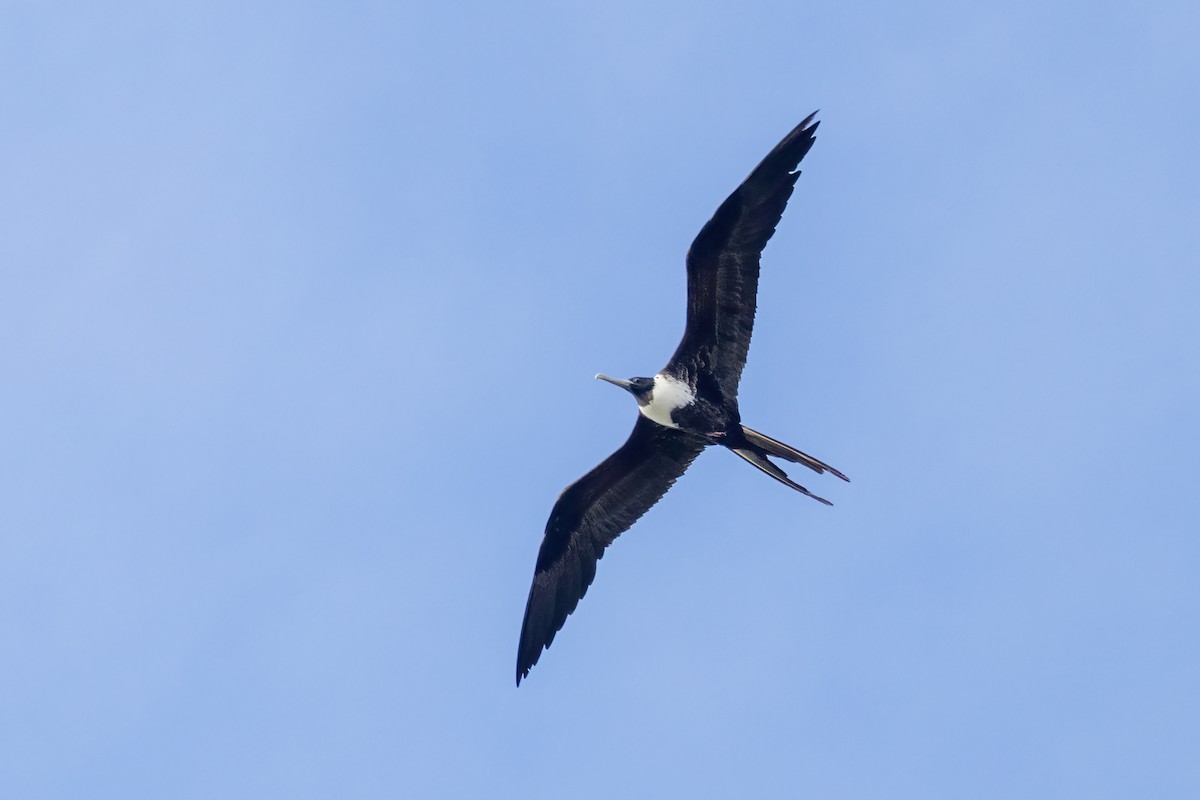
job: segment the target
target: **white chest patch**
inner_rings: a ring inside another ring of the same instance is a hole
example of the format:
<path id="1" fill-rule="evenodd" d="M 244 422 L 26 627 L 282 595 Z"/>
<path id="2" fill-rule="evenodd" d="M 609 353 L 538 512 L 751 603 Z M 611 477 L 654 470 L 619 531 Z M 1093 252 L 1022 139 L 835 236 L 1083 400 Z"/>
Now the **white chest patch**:
<path id="1" fill-rule="evenodd" d="M 642 414 L 653 421 L 665 426 L 674 428 L 679 426 L 672 420 L 672 412 L 691 404 L 695 400 L 695 396 L 686 383 L 660 373 L 654 377 L 654 385 L 651 402 L 646 405 L 640 405 L 639 409 Z"/>

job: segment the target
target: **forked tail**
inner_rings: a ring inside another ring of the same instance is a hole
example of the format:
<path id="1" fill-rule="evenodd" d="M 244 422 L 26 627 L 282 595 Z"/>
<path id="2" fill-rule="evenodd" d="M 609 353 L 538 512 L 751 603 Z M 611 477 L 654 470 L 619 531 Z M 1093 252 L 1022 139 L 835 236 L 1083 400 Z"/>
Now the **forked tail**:
<path id="1" fill-rule="evenodd" d="M 826 471 L 839 478 L 848 482 L 849 478 L 838 470 L 821 461 L 777 440 L 753 430 L 743 425 L 742 432 L 749 443 L 769 455 L 775 456 L 791 462 L 801 464 L 820 474 Z"/>
<path id="2" fill-rule="evenodd" d="M 742 425 L 742 432 L 749 447 L 729 447 L 733 452 L 763 472 L 789 487 L 826 505 L 833 505 L 830 501 L 816 495 L 790 479 L 784 471 L 768 459 L 768 455 L 806 466 L 818 473 L 827 471 L 843 480 L 849 480 L 844 474 L 821 461 L 776 440 Z"/>
<path id="3" fill-rule="evenodd" d="M 734 453 L 765 473 L 782 483 L 826 505 L 833 505 L 830 501 L 816 495 L 790 479 L 783 470 L 778 467 L 757 451 L 746 448 L 730 448 Z"/>

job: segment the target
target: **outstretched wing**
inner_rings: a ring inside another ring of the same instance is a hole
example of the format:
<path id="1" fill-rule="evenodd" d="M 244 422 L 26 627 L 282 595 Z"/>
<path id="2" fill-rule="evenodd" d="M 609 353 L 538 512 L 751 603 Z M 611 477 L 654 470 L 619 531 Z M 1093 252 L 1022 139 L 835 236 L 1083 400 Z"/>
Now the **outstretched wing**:
<path id="1" fill-rule="evenodd" d="M 639 413 L 637 423 L 625 444 L 595 468 L 562 492 L 551 513 L 537 560 L 533 582 L 528 599 L 519 642 L 516 677 L 518 686 L 562 627 L 595 577 L 596 565 L 605 548 L 657 502 L 689 466 L 707 444 L 702 438 L 651 422 Z"/>
<path id="2" fill-rule="evenodd" d="M 796 168 L 815 141 L 814 134 L 819 124 L 813 121 L 815 113 L 804 120 L 783 139 L 724 202 L 695 238 L 687 256 L 688 312 L 684 337 L 664 372 L 693 379 L 710 390 L 717 389 L 730 402 L 736 402 L 739 381 L 746 362 L 754 321 L 761 253 L 780 220 L 799 174 Z"/>

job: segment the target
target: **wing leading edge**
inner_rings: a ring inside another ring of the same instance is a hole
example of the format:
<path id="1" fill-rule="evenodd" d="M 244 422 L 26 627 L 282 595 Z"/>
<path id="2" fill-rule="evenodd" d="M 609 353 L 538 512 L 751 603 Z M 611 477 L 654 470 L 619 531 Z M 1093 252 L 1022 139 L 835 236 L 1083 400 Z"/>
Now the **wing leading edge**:
<path id="1" fill-rule="evenodd" d="M 594 579 L 597 564 L 605 548 L 655 504 L 684 472 L 708 443 L 699 437 L 654 423 L 640 414 L 626 443 L 595 468 L 563 491 L 550 514 L 535 568 L 535 574 L 526 607 L 519 643 L 516 675 L 517 686 L 537 662 L 543 649 L 547 649 Z"/>
<path id="2" fill-rule="evenodd" d="M 717 210 L 692 243 L 687 258 L 688 311 L 684 337 L 664 371 L 677 376 L 713 384 L 729 402 L 736 403 L 738 386 L 747 357 L 755 315 L 761 253 L 778 225 L 800 172 L 796 169 L 813 144 L 819 122 L 814 122 L 815 112 L 793 129 L 763 160 Z"/>

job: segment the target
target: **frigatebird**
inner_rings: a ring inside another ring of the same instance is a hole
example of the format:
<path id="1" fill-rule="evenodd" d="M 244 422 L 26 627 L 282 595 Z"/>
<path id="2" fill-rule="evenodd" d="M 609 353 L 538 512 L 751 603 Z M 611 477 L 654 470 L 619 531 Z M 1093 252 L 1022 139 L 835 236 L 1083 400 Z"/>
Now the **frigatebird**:
<path id="1" fill-rule="evenodd" d="M 592 582 L 605 548 L 647 511 L 666 493 L 705 447 L 720 444 L 781 483 L 824 504 L 832 505 L 792 480 L 767 457 L 771 456 L 849 481 L 844 474 L 817 459 L 741 424 L 737 390 L 746 361 L 754 322 L 761 253 L 776 229 L 799 175 L 798 166 L 815 141 L 815 112 L 793 129 L 722 204 L 696 237 L 687 255 L 687 317 L 683 338 L 667 365 L 652 378 L 618 379 L 599 374 L 595 377 L 625 389 L 637 399 L 639 414 L 629 440 L 606 460 L 562 492 L 552 510 L 539 551 L 519 641 L 516 679 L 518 687 L 560 630 Z"/>

